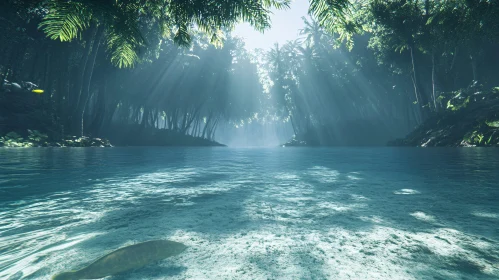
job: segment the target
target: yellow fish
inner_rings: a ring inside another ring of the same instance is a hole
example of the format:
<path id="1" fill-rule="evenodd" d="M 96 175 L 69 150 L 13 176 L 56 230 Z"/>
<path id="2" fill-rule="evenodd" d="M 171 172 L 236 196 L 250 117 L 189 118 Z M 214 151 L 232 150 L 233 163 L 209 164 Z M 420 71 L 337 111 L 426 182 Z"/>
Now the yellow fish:
<path id="1" fill-rule="evenodd" d="M 35 89 L 31 91 L 34 93 L 39 94 L 43 94 L 44 92 L 44 90 L 40 89 Z"/>
<path id="2" fill-rule="evenodd" d="M 119 249 L 104 256 L 94 262 L 88 266 L 80 270 L 62 273 L 58 275 L 53 276 L 52 280 L 68 280 L 91 279 L 97 279 L 127 271 L 143 267 L 149 264 L 181 253 L 187 248 L 184 244 L 172 241 L 162 240 L 156 240 L 136 244 Z"/>

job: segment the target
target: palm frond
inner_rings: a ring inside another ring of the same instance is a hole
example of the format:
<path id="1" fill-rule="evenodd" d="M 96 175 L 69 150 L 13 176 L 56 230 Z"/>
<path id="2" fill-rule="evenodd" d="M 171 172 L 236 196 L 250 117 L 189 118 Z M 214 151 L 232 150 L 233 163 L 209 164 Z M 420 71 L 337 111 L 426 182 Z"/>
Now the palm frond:
<path id="1" fill-rule="evenodd" d="M 108 28 L 107 39 L 108 52 L 110 53 L 111 61 L 113 64 L 121 68 L 126 68 L 133 67 L 134 65 L 139 59 L 138 53 L 141 46 L 145 45 L 145 40 L 143 37 L 138 25 L 138 16 L 133 6 L 117 6 L 114 13 L 111 16 L 107 23 Z"/>
<path id="2" fill-rule="evenodd" d="M 310 0 L 309 14 L 313 16 L 317 20 L 318 24 L 329 32 L 333 33 L 337 24 L 345 20 L 345 14 L 348 10 L 350 4 L 349 0 Z"/>
<path id="3" fill-rule="evenodd" d="M 76 38 L 80 37 L 82 31 L 89 27 L 92 20 L 92 12 L 87 6 L 80 2 L 57 0 L 51 0 L 49 4 L 49 12 L 39 26 L 46 34 L 50 38 L 54 40 L 67 41 L 71 41 Z"/>
<path id="4" fill-rule="evenodd" d="M 192 37 L 189 32 L 189 28 L 188 26 L 184 24 L 179 26 L 174 34 L 173 40 L 176 45 L 187 47 L 185 46 L 190 46 L 192 39 Z"/>

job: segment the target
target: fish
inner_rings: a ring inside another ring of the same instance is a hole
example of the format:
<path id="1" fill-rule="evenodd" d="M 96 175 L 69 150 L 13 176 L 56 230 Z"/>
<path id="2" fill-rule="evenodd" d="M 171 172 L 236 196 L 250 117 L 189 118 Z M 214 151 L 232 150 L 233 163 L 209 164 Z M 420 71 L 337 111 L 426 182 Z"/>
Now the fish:
<path id="1" fill-rule="evenodd" d="M 151 263 L 170 257 L 178 255 L 187 249 L 187 246 L 181 243 L 167 240 L 152 240 L 124 247 L 114 251 L 98 259 L 86 267 L 75 271 L 64 272 L 53 276 L 51 280 L 69 280 L 92 279 L 97 279 L 136 269 L 141 268 Z"/>
<path id="2" fill-rule="evenodd" d="M 34 93 L 39 94 L 43 94 L 44 92 L 44 90 L 40 89 L 35 89 L 31 91 Z"/>

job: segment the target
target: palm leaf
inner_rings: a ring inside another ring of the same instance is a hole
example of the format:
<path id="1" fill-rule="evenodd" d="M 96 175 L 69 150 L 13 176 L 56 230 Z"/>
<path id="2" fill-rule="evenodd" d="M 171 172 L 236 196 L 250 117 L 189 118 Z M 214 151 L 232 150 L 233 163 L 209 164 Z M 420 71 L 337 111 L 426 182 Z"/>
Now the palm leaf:
<path id="1" fill-rule="evenodd" d="M 180 46 L 188 46 L 191 44 L 192 38 L 189 32 L 189 29 L 187 25 L 180 25 L 174 34 L 173 40 L 174 42 L 175 43 Z"/>
<path id="2" fill-rule="evenodd" d="M 334 33 L 336 25 L 340 22 L 345 21 L 345 14 L 350 4 L 349 0 L 310 0 L 310 5 L 309 12 L 318 22 L 321 27 L 325 28 L 328 32 Z"/>
<path id="3" fill-rule="evenodd" d="M 143 37 L 138 25 L 138 16 L 135 10 L 136 7 L 128 5 L 117 5 L 111 18 L 112 20 L 107 21 L 108 30 L 107 35 L 107 44 L 112 63 L 120 68 L 126 68 L 133 67 L 134 65 L 139 59 L 138 53 L 141 46 L 145 45 L 145 40 Z"/>
<path id="4" fill-rule="evenodd" d="M 54 40 L 66 41 L 70 41 L 81 36 L 81 32 L 88 28 L 92 20 L 92 12 L 87 6 L 79 2 L 56 0 L 51 0 L 49 4 L 49 12 L 39 26 L 46 34 L 50 38 Z"/>

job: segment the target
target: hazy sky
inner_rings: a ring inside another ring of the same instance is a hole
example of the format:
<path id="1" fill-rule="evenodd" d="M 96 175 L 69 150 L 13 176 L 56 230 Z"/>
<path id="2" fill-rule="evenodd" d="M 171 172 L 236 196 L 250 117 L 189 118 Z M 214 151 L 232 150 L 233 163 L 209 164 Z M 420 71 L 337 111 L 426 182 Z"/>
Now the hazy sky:
<path id="1" fill-rule="evenodd" d="M 289 40 L 293 40 L 297 38 L 299 30 L 303 28 L 303 20 L 300 18 L 307 15 L 309 5 L 308 0 L 293 0 L 290 10 L 273 11 L 274 15 L 271 15 L 272 24 L 272 28 L 268 30 L 263 34 L 254 30 L 248 23 L 238 25 L 233 33 L 235 35 L 244 38 L 247 49 L 251 50 L 255 48 L 269 49 L 273 46 L 275 42 L 282 44 Z"/>

